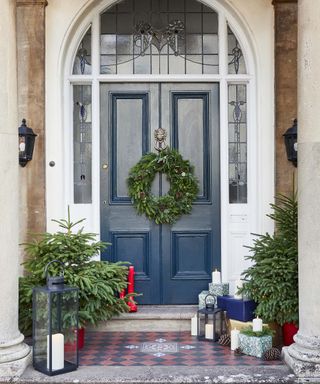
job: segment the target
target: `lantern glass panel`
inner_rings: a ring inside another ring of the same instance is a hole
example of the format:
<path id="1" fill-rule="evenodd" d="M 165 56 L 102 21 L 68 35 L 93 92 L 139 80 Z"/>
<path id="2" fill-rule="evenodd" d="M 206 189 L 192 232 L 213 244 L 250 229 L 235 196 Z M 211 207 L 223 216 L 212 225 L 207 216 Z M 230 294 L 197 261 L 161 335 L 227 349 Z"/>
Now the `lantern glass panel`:
<path id="1" fill-rule="evenodd" d="M 32 159 L 34 147 L 35 139 L 36 136 L 34 135 L 27 134 L 25 140 L 25 155 L 27 160 L 31 160 Z"/>
<path id="2" fill-rule="evenodd" d="M 58 290 L 48 290 L 46 287 L 34 289 L 33 298 L 33 361 L 35 369 L 49 375 L 53 375 L 67 372 L 75 370 L 78 366 L 78 350 L 77 346 L 78 340 L 78 289 L 65 286 Z"/>

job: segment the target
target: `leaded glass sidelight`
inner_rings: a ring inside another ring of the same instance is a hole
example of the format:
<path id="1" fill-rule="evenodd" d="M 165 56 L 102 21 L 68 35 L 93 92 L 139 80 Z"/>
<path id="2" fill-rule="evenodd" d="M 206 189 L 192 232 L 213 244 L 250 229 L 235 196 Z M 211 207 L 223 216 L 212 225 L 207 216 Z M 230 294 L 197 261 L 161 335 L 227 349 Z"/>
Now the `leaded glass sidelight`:
<path id="1" fill-rule="evenodd" d="M 247 203 L 247 104 L 246 85 L 242 84 L 230 84 L 228 88 L 228 107 L 229 145 L 229 203 Z"/>
<path id="2" fill-rule="evenodd" d="M 90 27 L 84 36 L 79 45 L 76 54 L 74 61 L 73 70 L 73 74 L 91 74 L 91 27 Z"/>
<path id="3" fill-rule="evenodd" d="M 92 203 L 92 133 L 91 100 L 92 96 L 91 85 L 73 85 L 73 143 L 74 171 L 74 203 L 77 204 Z"/>
<path id="4" fill-rule="evenodd" d="M 179 0 L 175 1 L 163 0 L 125 0 L 110 8 L 101 15 L 100 58 L 100 71 L 104 74 L 215 74 L 219 72 L 218 57 L 218 15 L 211 9 L 194 0 Z"/>
<path id="5" fill-rule="evenodd" d="M 228 28 L 228 73 L 231 74 L 242 74 L 246 73 L 246 67 L 244 58 L 242 50 L 238 41 L 236 37 L 230 28 L 229 26 Z"/>

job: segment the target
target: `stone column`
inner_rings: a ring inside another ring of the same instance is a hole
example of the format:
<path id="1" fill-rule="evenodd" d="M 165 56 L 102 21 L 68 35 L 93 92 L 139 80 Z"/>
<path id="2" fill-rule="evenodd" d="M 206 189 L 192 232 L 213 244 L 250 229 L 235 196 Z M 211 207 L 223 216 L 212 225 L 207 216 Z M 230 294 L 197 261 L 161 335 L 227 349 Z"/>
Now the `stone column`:
<path id="1" fill-rule="evenodd" d="M 18 178 L 18 138 L 17 99 L 16 56 L 16 37 L 15 0 L 2 0 L 1 5 L 0 32 L 0 103 L 1 107 L 0 120 L 0 173 L 1 177 L 0 200 L 0 210 L 1 214 L 0 227 L 0 242 L 1 246 L 0 259 L 0 377 L 10 377 L 21 375 L 26 366 L 30 361 L 30 348 L 23 341 L 24 337 L 18 330 L 18 253 L 19 231 L 18 211 L 19 201 L 18 193 L 19 189 Z"/>
<path id="2" fill-rule="evenodd" d="M 320 256 L 320 204 L 319 200 L 320 192 L 320 139 L 319 116 L 320 92 L 320 78 L 319 74 L 320 62 L 320 4 L 319 0 L 299 0 L 298 5 L 298 119 L 299 123 L 298 134 L 298 194 L 299 210 L 298 214 L 299 266 L 299 331 L 295 338 L 295 343 L 284 351 L 285 360 L 292 368 L 296 374 L 302 377 L 315 377 L 320 378 Z"/>
<path id="3" fill-rule="evenodd" d="M 26 118 L 28 126 L 32 127 L 37 136 L 34 149 L 33 160 L 24 167 L 19 169 L 20 189 L 19 201 L 20 201 L 19 217 L 20 221 L 20 234 L 19 239 L 21 243 L 29 241 L 33 233 L 41 233 L 45 231 L 46 227 L 45 194 L 45 7 L 47 4 L 47 0 L 16 0 L 17 8 L 17 61 L 18 93 L 18 112 L 19 122 L 21 123 L 22 118 Z M 20 262 L 22 262 L 24 257 L 23 247 L 20 247 Z"/>
<path id="4" fill-rule="evenodd" d="M 289 196 L 292 192 L 293 175 L 296 173 L 296 168 L 287 159 L 283 135 L 289 127 L 293 124 L 293 120 L 297 117 L 297 0 L 273 0 L 275 16 L 275 116 L 275 161 L 276 165 L 275 174 L 275 191 Z"/>

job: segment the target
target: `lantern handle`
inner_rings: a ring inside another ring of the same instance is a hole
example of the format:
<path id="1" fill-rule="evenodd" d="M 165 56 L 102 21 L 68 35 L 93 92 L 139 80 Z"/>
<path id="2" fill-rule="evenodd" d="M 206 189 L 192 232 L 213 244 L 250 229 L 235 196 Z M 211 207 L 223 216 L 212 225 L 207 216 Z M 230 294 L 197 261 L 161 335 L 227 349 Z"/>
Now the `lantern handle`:
<path id="1" fill-rule="evenodd" d="M 204 300 L 205 306 L 207 303 L 207 299 L 210 295 L 213 299 L 213 304 L 215 305 L 217 300 L 215 295 L 209 293 L 209 294 L 206 295 Z"/>
<path id="2" fill-rule="evenodd" d="M 45 272 L 46 280 L 48 280 L 48 274 L 49 276 L 48 268 L 51 264 L 57 262 L 55 263 L 59 263 L 61 264 L 63 269 L 62 270 L 62 277 L 64 277 L 64 268 L 65 266 L 63 262 L 58 260 L 53 260 L 47 264 L 45 268 Z"/>

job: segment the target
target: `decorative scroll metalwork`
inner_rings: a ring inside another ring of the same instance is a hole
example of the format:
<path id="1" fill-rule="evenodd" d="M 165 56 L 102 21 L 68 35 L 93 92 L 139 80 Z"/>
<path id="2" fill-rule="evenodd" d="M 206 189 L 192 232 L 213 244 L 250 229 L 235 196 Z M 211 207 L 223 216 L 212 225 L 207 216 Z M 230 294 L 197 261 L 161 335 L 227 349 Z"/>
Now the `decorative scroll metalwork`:
<path id="1" fill-rule="evenodd" d="M 246 140 L 247 134 L 246 109 L 246 85 L 234 84 L 229 85 L 229 167 L 229 203 L 247 203 L 247 144 Z"/>
<path id="2" fill-rule="evenodd" d="M 232 65 L 233 63 L 235 72 L 237 75 L 239 71 L 240 60 L 243 55 L 242 52 L 241 48 L 238 45 L 238 41 L 236 41 L 236 45 L 232 50 L 232 59 L 228 64 L 228 65 Z"/>
<path id="3" fill-rule="evenodd" d="M 79 45 L 75 58 L 73 68 L 73 74 L 90 74 L 91 72 L 91 38 L 91 29 L 90 27 L 88 31 L 87 31 Z"/>
<path id="4" fill-rule="evenodd" d="M 80 62 L 80 68 L 81 74 L 84 74 L 85 72 L 86 65 L 91 65 L 91 64 L 87 59 L 86 57 L 88 56 L 87 50 L 84 48 L 82 43 L 81 43 L 77 53 L 77 57 L 79 58 Z"/>
<path id="5" fill-rule="evenodd" d="M 233 74 L 246 73 L 246 66 L 242 50 L 240 46 L 239 42 L 229 26 L 228 27 L 228 56 L 229 60 L 228 65 L 229 69 L 229 73 Z"/>
<path id="6" fill-rule="evenodd" d="M 184 32 L 185 28 L 184 23 L 180 20 L 172 20 L 164 30 L 158 30 L 145 21 L 140 22 L 135 26 L 133 35 L 134 43 L 141 51 L 141 55 L 144 55 L 146 50 L 152 45 L 156 47 L 159 52 L 161 51 L 164 46 L 168 44 L 173 51 L 176 56 L 179 54 L 179 42 L 184 39 Z"/>

